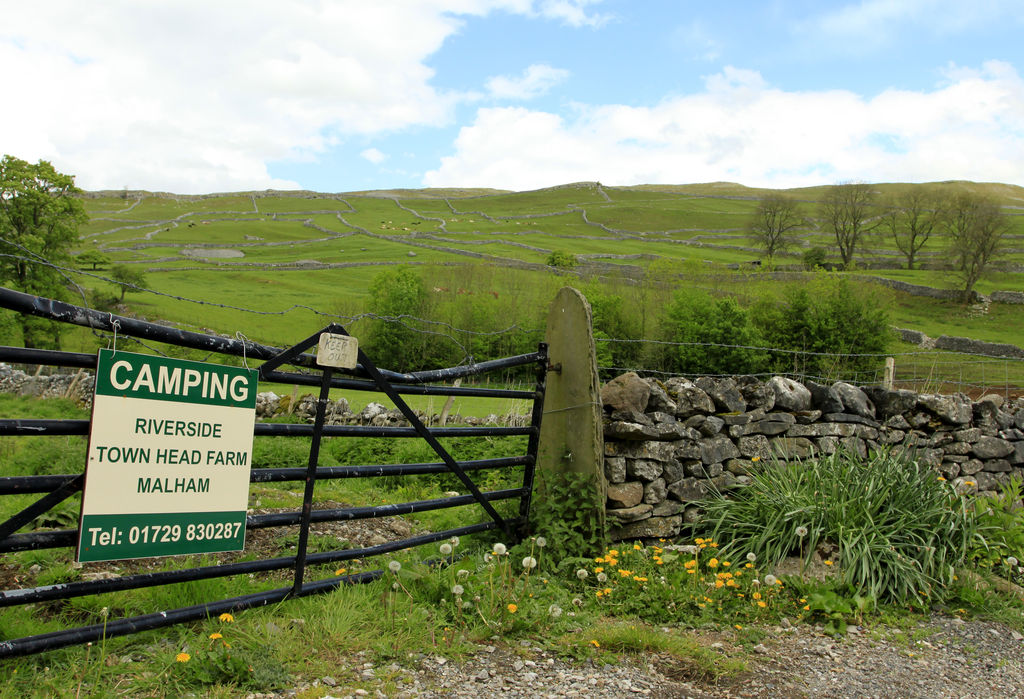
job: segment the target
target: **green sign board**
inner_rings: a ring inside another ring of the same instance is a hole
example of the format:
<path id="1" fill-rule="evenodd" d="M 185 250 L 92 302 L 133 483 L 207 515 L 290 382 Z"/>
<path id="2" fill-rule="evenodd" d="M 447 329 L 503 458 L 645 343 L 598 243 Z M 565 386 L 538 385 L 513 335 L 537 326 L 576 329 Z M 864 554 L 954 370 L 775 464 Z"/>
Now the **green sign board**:
<path id="1" fill-rule="evenodd" d="M 99 351 L 77 556 L 80 562 L 242 550 L 244 541 L 258 373 L 252 370 L 108 350 Z"/>

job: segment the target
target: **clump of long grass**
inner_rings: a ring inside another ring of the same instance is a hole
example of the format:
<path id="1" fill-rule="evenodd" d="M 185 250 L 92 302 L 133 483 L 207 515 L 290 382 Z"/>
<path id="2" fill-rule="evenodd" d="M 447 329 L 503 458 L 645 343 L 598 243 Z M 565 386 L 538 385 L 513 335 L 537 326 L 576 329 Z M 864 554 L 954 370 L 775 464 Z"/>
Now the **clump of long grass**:
<path id="1" fill-rule="evenodd" d="M 972 512 L 962 497 L 933 470 L 914 459 L 912 454 L 881 451 L 864 459 L 843 449 L 817 460 L 770 464 L 752 475 L 751 483 L 728 498 L 718 497 L 707 503 L 706 513 L 714 528 L 714 538 L 728 543 L 728 553 L 735 557 L 751 551 L 764 563 L 778 564 L 788 556 L 800 556 L 808 563 L 820 545 L 835 547 L 838 582 L 881 601 L 921 604 L 926 598 L 942 597 L 954 577 L 954 569 L 962 564 L 972 541 L 979 537 Z"/>

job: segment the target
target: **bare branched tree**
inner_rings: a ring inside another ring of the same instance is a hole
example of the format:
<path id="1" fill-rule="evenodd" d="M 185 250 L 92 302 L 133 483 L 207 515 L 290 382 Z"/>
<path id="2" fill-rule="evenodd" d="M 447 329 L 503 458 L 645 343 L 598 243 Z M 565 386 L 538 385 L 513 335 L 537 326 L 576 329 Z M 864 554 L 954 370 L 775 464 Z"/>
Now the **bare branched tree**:
<path id="1" fill-rule="evenodd" d="M 881 221 L 875 217 L 875 193 L 870 184 L 859 182 L 835 184 L 828 189 L 821 203 L 821 214 L 825 221 L 826 229 L 833 233 L 844 267 L 848 268 L 852 262 L 857 247 L 866 235 L 879 225 Z"/>
<path id="2" fill-rule="evenodd" d="M 798 212 L 796 199 L 778 192 L 770 192 L 760 199 L 749 227 L 750 236 L 754 243 L 763 248 L 770 262 L 776 253 L 784 250 L 793 244 L 792 231 L 804 224 L 804 219 Z"/>
<path id="3" fill-rule="evenodd" d="M 961 284 L 963 303 L 971 301 L 974 286 L 990 267 L 990 263 L 998 256 L 1003 237 L 1009 227 L 1009 219 L 994 199 L 974 193 L 963 191 L 954 196 L 948 203 L 943 221 L 945 230 L 951 238 L 950 249 Z"/>
<path id="4" fill-rule="evenodd" d="M 917 254 L 925 245 L 937 229 L 942 218 L 942 201 L 940 195 L 934 188 L 923 186 L 915 186 L 894 197 L 886 204 L 881 218 L 883 227 L 891 234 L 897 247 L 907 259 L 907 269 L 913 269 Z"/>

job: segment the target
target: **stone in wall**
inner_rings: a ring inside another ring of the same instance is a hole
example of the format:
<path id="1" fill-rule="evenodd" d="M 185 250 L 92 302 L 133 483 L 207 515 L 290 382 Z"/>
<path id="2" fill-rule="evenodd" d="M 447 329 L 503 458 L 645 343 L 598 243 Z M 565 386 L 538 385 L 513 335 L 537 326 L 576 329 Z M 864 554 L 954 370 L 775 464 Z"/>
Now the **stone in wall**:
<path id="1" fill-rule="evenodd" d="M 696 414 L 713 414 L 715 410 L 715 404 L 709 396 L 692 382 L 687 379 L 679 377 L 674 377 L 665 382 L 665 389 L 667 393 L 676 404 L 676 418 L 683 419 Z"/>
<path id="2" fill-rule="evenodd" d="M 775 394 L 775 408 L 784 411 L 805 411 L 811 409 L 811 393 L 804 385 L 789 378 L 776 376 L 771 378 L 768 383 Z"/>

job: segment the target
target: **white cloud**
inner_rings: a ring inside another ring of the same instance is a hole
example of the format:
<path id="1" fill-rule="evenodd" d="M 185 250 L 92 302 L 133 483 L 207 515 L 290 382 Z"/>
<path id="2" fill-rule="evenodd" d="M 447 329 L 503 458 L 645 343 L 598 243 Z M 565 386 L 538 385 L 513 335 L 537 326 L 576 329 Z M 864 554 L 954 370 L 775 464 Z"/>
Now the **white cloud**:
<path id="1" fill-rule="evenodd" d="M 612 15 L 605 13 L 590 13 L 586 10 L 588 5 L 600 4 L 601 0 L 541 0 L 537 11 L 542 16 L 554 19 L 559 19 L 572 26 L 583 26 L 598 27 L 612 20 Z"/>
<path id="2" fill-rule="evenodd" d="M 387 155 L 376 148 L 371 147 L 361 151 L 360 156 L 374 164 L 380 164 L 389 157 Z"/>
<path id="3" fill-rule="evenodd" d="M 267 164 L 281 160 L 307 160 L 350 135 L 366 135 L 418 126 L 435 127 L 451 123 L 455 104 L 471 96 L 444 92 L 432 86 L 434 72 L 425 62 L 461 25 L 459 17 L 501 10 L 581 26 L 601 21 L 584 0 L 420 0 L 232 1 L 178 0 L 171 2 L 49 0 L 4 4 L 0 49 L 7 101 L 0 111 L 0 151 L 30 160 L 47 157 L 61 170 L 78 174 L 77 183 L 87 189 L 133 187 L 187 192 L 296 187 L 295 183 L 271 178 Z"/>
<path id="4" fill-rule="evenodd" d="M 923 181 L 969 179 L 1024 184 L 1024 81 L 1010 64 L 989 61 L 978 71 L 951 70 L 949 82 L 930 91 L 887 91 L 870 98 L 847 91 L 789 92 L 768 86 L 758 72 L 729 68 L 705 79 L 705 90 L 644 107 L 618 105 L 582 106 L 570 117 L 519 108 L 480 108 L 473 124 L 460 130 L 453 152 L 423 178 L 426 186 L 480 186 L 523 190 L 579 180 L 599 180 L 608 184 L 671 183 L 730 180 L 753 186 L 794 187 L 844 180 L 889 181 Z"/>
<path id="5" fill-rule="evenodd" d="M 489 79 L 486 84 L 486 88 L 492 97 L 499 99 L 507 99 L 526 100 L 539 97 L 567 79 L 569 75 L 569 71 L 552 67 L 544 64 L 533 64 L 526 69 L 520 77 L 496 76 Z"/>
<path id="6" fill-rule="evenodd" d="M 896 41 L 904 32 L 925 30 L 938 35 L 949 35 L 971 28 L 990 26 L 995 21 L 1019 21 L 1019 4 L 1011 0 L 880 0 L 861 0 L 860 2 L 847 4 L 813 18 L 802 26 L 808 31 L 822 34 L 827 42 L 842 42 L 838 45 L 854 51 Z"/>

